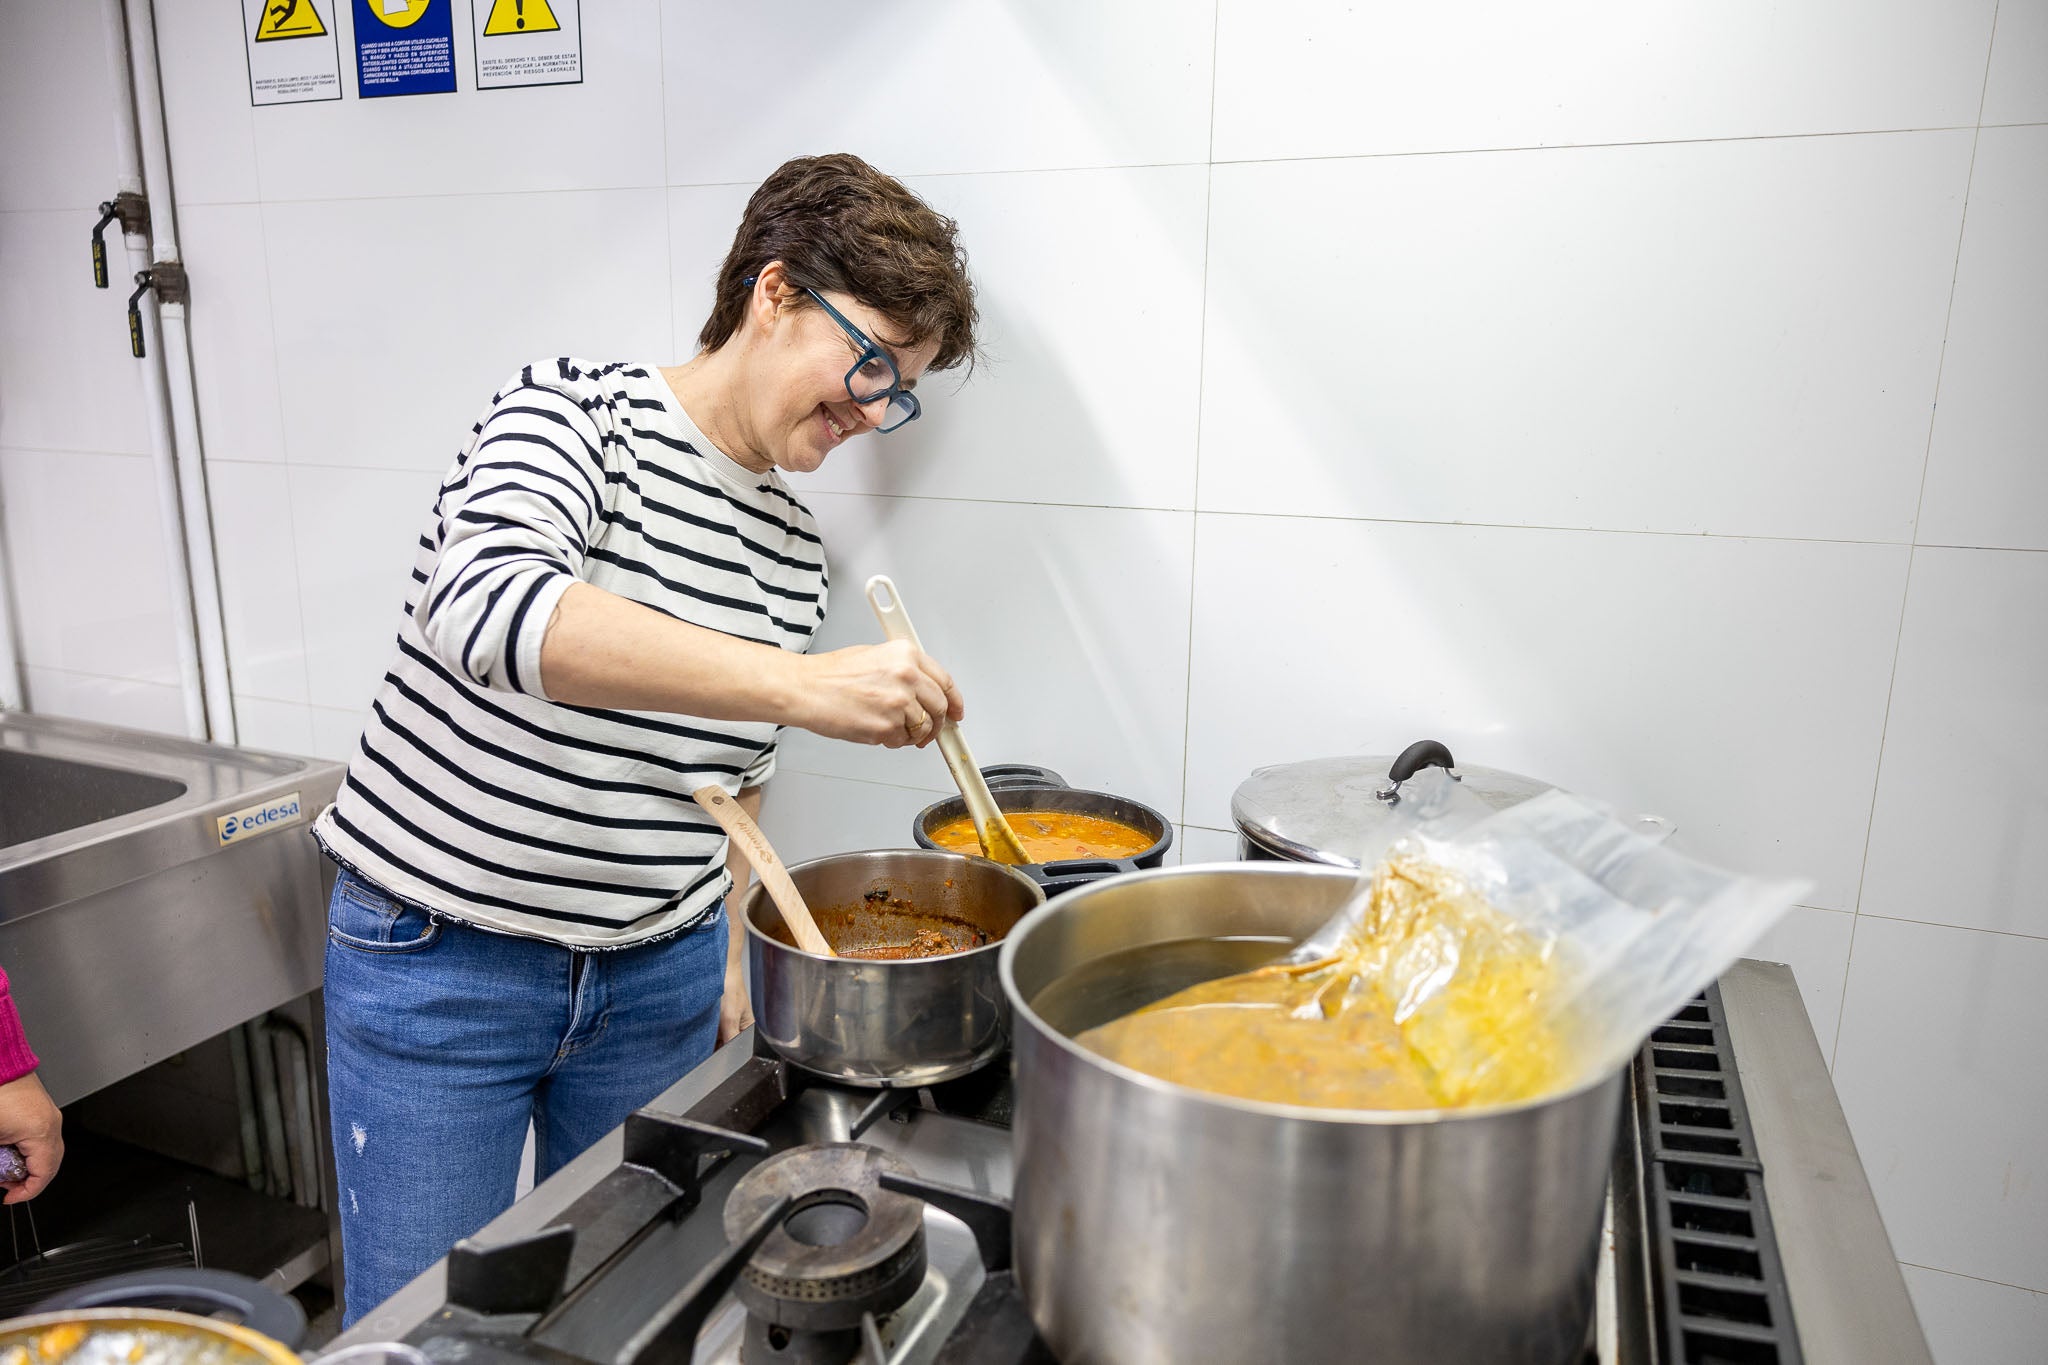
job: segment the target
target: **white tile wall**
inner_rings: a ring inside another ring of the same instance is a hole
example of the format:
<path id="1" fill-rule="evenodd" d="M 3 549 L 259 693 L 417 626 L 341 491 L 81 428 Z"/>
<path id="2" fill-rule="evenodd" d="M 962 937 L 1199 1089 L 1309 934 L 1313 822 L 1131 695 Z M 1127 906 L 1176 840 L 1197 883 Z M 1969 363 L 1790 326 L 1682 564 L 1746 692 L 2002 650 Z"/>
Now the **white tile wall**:
<path id="1" fill-rule="evenodd" d="M 1996 37 L 1993 48 L 1982 116 L 1987 125 L 2048 120 L 2048 83 L 2041 74 L 2048 69 L 2048 0 L 1999 0 Z"/>
<path id="2" fill-rule="evenodd" d="M 1885 738 L 1884 761 L 1871 818 L 1862 912 L 1906 919 L 2030 934 L 2048 940 L 2048 795 L 2038 777 L 2048 763 L 2048 632 L 2034 627 L 2048 619 L 2048 554 L 1923 548 L 1916 549 Z"/>
<path id="3" fill-rule="evenodd" d="M 1237 861 L 1238 857 L 1238 840 L 1235 834 L 1192 825 L 1181 825 L 1178 830 L 1176 848 L 1176 861 L 1185 864 Z"/>
<path id="4" fill-rule="evenodd" d="M 248 56 L 237 36 L 245 15 L 239 0 L 209 0 L 205 3 L 164 4 L 153 7 L 163 86 L 164 112 L 171 159 L 175 171 L 181 235 L 189 206 L 206 204 L 252 204 L 260 198 L 256 156 L 256 128 L 259 112 L 250 106 Z M 300 107 L 284 105 L 273 112 L 289 128 L 299 124 Z M 331 1 L 319 8 L 331 13 L 335 6 Z"/>
<path id="5" fill-rule="evenodd" d="M 1298 511 L 1398 519 L 1895 540 L 1911 535 L 1972 136 L 1967 131 L 1878 138 L 1809 139 L 1240 165 L 1215 171 L 1199 503 L 1204 509 Z M 1327 260 L 1308 224 L 1341 223 L 1346 250 Z"/>
<path id="6" fill-rule="evenodd" d="M 285 702 L 238 693 L 234 699 L 239 743 L 244 746 L 290 754 L 305 755 L 314 753 L 312 709 L 302 703 Z"/>
<path id="7" fill-rule="evenodd" d="M 850 149 L 899 175 L 1201 161 L 1207 156 L 1212 38 L 1208 8 L 1171 0 L 1130 0 L 1114 5 L 1068 0 L 1009 5 L 990 0 L 882 0 L 854 15 L 827 0 L 784 0 L 736 6 L 665 0 L 662 8 L 669 178 L 673 184 L 756 183 L 788 157 Z"/>
<path id="8" fill-rule="evenodd" d="M 1970 204 L 1959 261 L 1918 530 L 1921 543 L 2048 549 L 2048 383 L 2048 273 L 2038 269 L 2048 237 L 2048 126 L 1984 129 L 1972 174 Z"/>
<path id="9" fill-rule="evenodd" d="M 0 212 L 0 366 L 0 447 L 119 452 L 149 451 L 141 364 L 131 356 L 125 306 L 126 258 L 118 232 L 109 232 L 110 289 L 96 291 L 92 282 L 89 234 L 98 215 L 89 208 Z"/>
<path id="10" fill-rule="evenodd" d="M 266 204 L 264 222 L 287 458 L 295 463 L 442 472 L 451 463 L 492 394 L 522 363 L 563 354 L 665 361 L 674 336 L 668 307 L 667 198 L 660 190 L 591 191 Z"/>
<path id="11" fill-rule="evenodd" d="M 2048 1295 L 1908 1264 L 1902 1268 L 1908 1289 L 1938 1365 L 2039 1365 L 2048 1336 Z"/>
<path id="12" fill-rule="evenodd" d="M 1615 7 L 1588 0 L 1532 6 L 1501 0 L 1457 6 L 1334 6 L 1311 0 L 1220 0 L 1214 155 L 1223 160 L 1765 136 L 1782 134 L 1967 125 L 1976 121 L 1991 34 L 1992 0 L 1928 6 L 1905 0 L 1824 0 L 1789 7 L 1753 0 L 1699 7 Z"/>
<path id="13" fill-rule="evenodd" d="M 438 485 L 439 473 L 296 467 L 290 470 L 290 512 L 303 624 L 307 698 L 314 706 L 362 715 L 389 665 L 411 583 L 410 572 Z"/>
<path id="14" fill-rule="evenodd" d="M 953 792 L 900 787 L 780 769 L 764 791 L 761 824 L 781 860 L 790 865 L 850 849 L 914 848 L 913 823 L 923 807 Z"/>
<path id="15" fill-rule="evenodd" d="M 185 734 L 185 717 L 182 692 L 177 686 L 129 678 L 112 677 L 32 666 L 25 666 L 28 711 L 175 734 Z"/>
<path id="16" fill-rule="evenodd" d="M 2048 1034 L 2048 941 L 1865 917 L 1858 920 L 1833 1076 L 1897 1256 L 1903 1261 L 2029 1288 L 2048 1285 L 2048 1157 L 2041 1140 L 2041 1116 L 2048 1111 L 2048 1068 L 2041 1065 L 2041 1039 Z"/>
<path id="17" fill-rule="evenodd" d="M 224 617 L 236 696 L 303 705 L 308 697 L 308 679 L 299 572 L 289 480 L 294 472 L 275 464 L 209 462 L 208 479 Z"/>
<path id="18" fill-rule="evenodd" d="M 2048 609 L 2048 413 L 2038 376 L 2048 372 L 2048 127 L 2048 104 L 2048 0 L 1615 6 L 1337 7 L 1302 2 L 880 0 L 854 22 L 823 0 L 586 2 L 581 87 L 477 93 L 458 33 L 459 95 L 358 101 L 270 108 L 250 109 L 237 4 L 156 6 L 238 713 L 247 743 L 346 759 L 387 656 L 431 491 L 493 387 L 524 361 L 568 351 L 665 363 L 688 354 L 732 227 L 754 183 L 785 156 L 848 148 L 899 175 L 960 221 L 981 292 L 987 362 L 964 388 L 937 377 L 918 428 L 846 450 L 801 488 L 830 533 L 838 600 L 826 646 L 876 638 L 858 589 L 875 569 L 897 575 L 936 654 L 962 677 L 979 757 L 1034 759 L 1165 809 L 1185 861 L 1234 857 L 1227 795 L 1253 765 L 1440 736 L 1460 753 L 1672 815 L 1691 849 L 1750 868 L 1812 875 L 1817 888 L 1755 951 L 1792 962 L 1894 1235 L 1943 1365 L 2039 1357 L 2043 1157 L 2041 803 L 2024 781 L 2048 765 Z M 85 235 L 112 179 L 105 53 L 93 4 L 0 0 L 0 502 L 34 706 L 181 730 L 138 366 L 127 355 L 120 293 L 90 290 Z M 905 843 L 914 811 L 950 787 L 936 754 L 869 751 L 793 737 L 768 798 L 767 824 L 788 857 Z"/>
<path id="19" fill-rule="evenodd" d="M 358 708 L 352 709 L 311 706 L 312 744 L 309 751 L 313 756 L 345 762 L 353 758 L 358 740 L 370 715 L 367 700 Z"/>
<path id="20" fill-rule="evenodd" d="M 1055 768 L 1075 786 L 1120 792 L 1176 815 L 1184 736 L 1191 514 L 813 494 L 804 490 L 828 543 L 833 598 L 818 651 L 883 639 L 863 592 L 867 577 L 885 572 L 895 581 L 928 653 L 952 671 L 966 701 L 965 729 L 979 763 L 1036 761 Z M 787 768 L 913 787 L 950 786 L 937 748 L 890 750 L 855 746 L 791 732 L 779 760 Z M 855 446 L 835 458 L 861 457 Z"/>
<path id="21" fill-rule="evenodd" d="M 1855 916 L 1850 912 L 1795 906 L 1748 951 L 1748 957 L 1790 965 L 1823 1056 L 1833 1055 Z"/>
<path id="22" fill-rule="evenodd" d="M 1892 546 L 1412 525 L 1202 514 L 1198 536 L 1185 819 L 1227 828 L 1230 792 L 1254 766 L 1333 753 L 1395 753 L 1416 738 L 1441 738 L 1463 761 L 1520 772 L 1674 820 L 1687 851 L 1748 870 L 1814 877 L 1811 905 L 1840 910 L 1854 904 L 1908 551 Z"/>
<path id="23" fill-rule="evenodd" d="M 9 550 L 17 629 L 24 663 L 81 675 L 135 679 L 175 686 L 178 676 L 169 587 L 153 468 L 147 457 L 77 452 L 0 449 L 0 489 L 4 489 L 5 540 Z"/>
<path id="24" fill-rule="evenodd" d="M 192 284 L 193 300 L 188 309 L 195 362 L 194 374 L 205 448 L 208 460 L 283 461 L 285 446 L 262 208 L 254 204 L 182 206 L 179 214 L 180 248 Z"/>
<path id="25" fill-rule="evenodd" d="M 0 7 L 0 127 L 10 131 L 0 139 L 0 211 L 23 209 L 87 209 L 113 196 L 118 188 L 111 125 L 99 115 L 110 106 L 114 79 L 106 49 L 101 6 L 70 0 L 10 0 Z M 76 260 L 88 261 L 85 232 L 78 234 Z M 85 219 L 88 232 L 97 213 Z"/>

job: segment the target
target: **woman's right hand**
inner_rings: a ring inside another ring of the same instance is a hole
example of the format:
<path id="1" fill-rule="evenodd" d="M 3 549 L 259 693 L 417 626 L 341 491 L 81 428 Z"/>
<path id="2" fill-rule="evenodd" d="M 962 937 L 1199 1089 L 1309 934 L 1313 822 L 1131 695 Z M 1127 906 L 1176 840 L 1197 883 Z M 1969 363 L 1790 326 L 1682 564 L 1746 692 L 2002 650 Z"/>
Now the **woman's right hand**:
<path id="1" fill-rule="evenodd" d="M 885 644 L 853 646 L 815 656 L 792 656 L 803 660 L 799 727 L 827 737 L 891 747 L 925 746 L 937 735 L 940 721 L 964 719 L 964 706 L 954 681 L 942 666 L 906 641 L 893 641 Z"/>

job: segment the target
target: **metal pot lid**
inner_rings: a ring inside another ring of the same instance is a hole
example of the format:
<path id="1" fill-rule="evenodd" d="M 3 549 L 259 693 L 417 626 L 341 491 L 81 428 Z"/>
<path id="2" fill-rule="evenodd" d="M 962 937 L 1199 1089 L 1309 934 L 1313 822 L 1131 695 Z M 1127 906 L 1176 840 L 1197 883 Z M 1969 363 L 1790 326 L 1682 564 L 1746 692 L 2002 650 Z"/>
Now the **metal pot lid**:
<path id="1" fill-rule="evenodd" d="M 1259 768 L 1235 790 L 1232 801 L 1233 822 L 1248 839 L 1281 858 L 1355 868 L 1365 839 L 1391 817 L 1393 787 L 1426 766 L 1448 767 L 1466 788 L 1497 810 L 1511 807 L 1552 789 L 1552 785 L 1504 770 L 1457 765 L 1445 745 L 1428 739 L 1411 745 L 1398 756 L 1357 756 L 1316 759 Z"/>

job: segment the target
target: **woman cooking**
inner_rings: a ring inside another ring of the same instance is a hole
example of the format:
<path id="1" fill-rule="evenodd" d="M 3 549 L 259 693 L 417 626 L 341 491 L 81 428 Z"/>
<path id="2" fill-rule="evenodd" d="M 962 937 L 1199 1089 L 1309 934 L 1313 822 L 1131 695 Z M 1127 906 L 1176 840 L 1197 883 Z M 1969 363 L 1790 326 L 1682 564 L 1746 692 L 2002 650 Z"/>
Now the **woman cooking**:
<path id="1" fill-rule="evenodd" d="M 721 910 L 730 881 L 725 836 L 688 794 L 715 781 L 756 812 L 782 725 L 888 747 L 928 744 L 942 718 L 963 716 L 960 695 L 943 667 L 901 642 L 808 655 L 827 604 L 825 559 L 813 517 L 787 490 L 780 471 L 814 471 L 843 440 L 915 419 L 919 377 L 971 358 L 976 309 L 954 223 L 855 156 L 792 160 L 753 193 L 721 272 L 696 356 L 676 368 L 558 359 L 528 365 L 495 395 L 442 484 L 421 542 L 396 651 L 340 793 L 315 830 L 341 869 L 331 903 L 325 979 L 331 1111 L 343 1226 L 347 1325 L 510 1204 L 529 1121 L 544 1179 L 748 1024 L 740 945 Z"/>

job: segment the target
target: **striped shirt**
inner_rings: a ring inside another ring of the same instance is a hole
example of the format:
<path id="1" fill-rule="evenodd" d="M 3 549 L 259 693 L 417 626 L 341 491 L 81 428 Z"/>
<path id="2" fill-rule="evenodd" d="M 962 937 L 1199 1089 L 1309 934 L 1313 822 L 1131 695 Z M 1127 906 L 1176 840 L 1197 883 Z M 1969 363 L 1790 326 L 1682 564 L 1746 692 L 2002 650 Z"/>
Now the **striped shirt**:
<path id="1" fill-rule="evenodd" d="M 689 796 L 708 782 L 732 791 L 764 781 L 774 766 L 776 725 L 577 707 L 548 699 L 539 670 L 543 633 L 562 592 L 579 579 L 697 626 L 796 652 L 807 651 L 822 621 L 829 586 L 816 522 L 774 472 L 756 476 L 719 451 L 688 418 L 656 368 L 562 359 L 528 365 L 496 394 L 442 484 L 420 544 L 396 649 L 338 797 L 314 829 L 329 854 L 401 899 L 478 926 L 584 947 L 621 947 L 686 928 L 714 912 L 728 887 L 725 834 Z"/>

